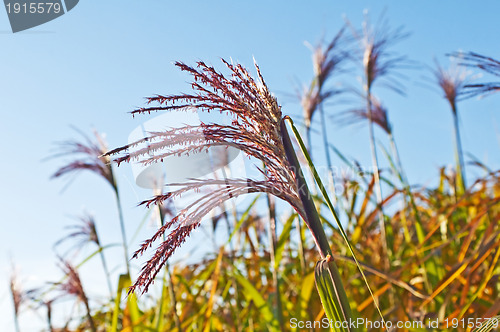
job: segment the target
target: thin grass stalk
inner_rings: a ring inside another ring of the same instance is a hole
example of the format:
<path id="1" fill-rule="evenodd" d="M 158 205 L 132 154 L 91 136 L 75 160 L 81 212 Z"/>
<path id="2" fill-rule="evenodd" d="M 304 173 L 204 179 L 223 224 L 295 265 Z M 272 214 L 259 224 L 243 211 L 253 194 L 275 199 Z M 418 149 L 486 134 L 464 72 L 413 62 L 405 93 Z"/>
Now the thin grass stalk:
<path id="1" fill-rule="evenodd" d="M 339 50 L 345 48 L 343 35 L 346 27 L 342 27 L 329 44 L 324 46 L 320 43 L 312 49 L 313 54 L 312 58 L 313 62 L 314 76 L 308 90 L 304 92 L 301 98 L 301 102 L 303 107 L 308 149 L 309 154 L 312 155 L 311 132 L 312 121 L 315 111 L 321 111 L 322 131 L 323 141 L 325 145 L 325 152 L 329 166 L 330 178 L 329 180 L 334 188 L 331 163 L 329 155 L 326 133 L 326 128 L 324 112 L 322 105 L 325 100 L 335 96 L 343 92 L 342 90 L 334 89 L 329 89 L 325 92 L 325 84 L 333 75 L 339 71 L 347 58 L 347 52 Z M 312 188 L 314 196 L 316 193 L 316 188 L 314 185 Z"/>
<path id="2" fill-rule="evenodd" d="M 113 180 L 114 184 L 113 187 L 115 194 L 117 207 L 119 218 L 120 227 L 122 239 L 122 243 L 127 274 L 130 276 L 130 267 L 128 251 L 128 247 L 126 234 L 124 218 L 123 213 L 119 191 L 114 178 L 114 173 L 113 176 Z"/>
<path id="3" fill-rule="evenodd" d="M 455 155 L 457 166 L 457 183 L 457 192 L 460 188 L 462 195 L 466 189 L 465 170 L 465 166 L 464 162 L 462 145 L 460 135 L 458 112 L 456 104 L 452 104 L 453 121 L 454 127 L 455 146 L 456 152 L 455 150 Z"/>
<path id="4" fill-rule="evenodd" d="M 381 259 L 383 260 L 386 271 L 390 269 L 389 253 L 386 234 L 384 215 L 382 204 L 382 190 L 380 180 L 377 154 L 375 142 L 374 125 L 375 125 L 373 117 L 372 106 L 371 86 L 369 82 L 371 81 L 368 68 L 365 73 L 367 83 L 365 84 L 366 100 L 366 105 L 369 123 L 369 137 L 373 171 L 375 182 L 375 187 L 379 224 L 380 231 L 381 233 L 382 251 Z"/>
<path id="5" fill-rule="evenodd" d="M 402 165 L 398 149 L 391 129 L 390 131 L 386 131 L 388 135 L 394 161 L 395 162 L 391 162 L 396 173 L 403 187 L 403 206 L 402 210 L 404 214 L 408 203 L 407 196 L 408 196 L 410 205 L 409 206 L 415 217 L 414 228 L 418 243 L 421 245 L 425 240 L 425 235 L 419 211 L 407 177 Z M 430 283 L 435 284 L 429 276 L 429 271 L 436 271 L 437 267 L 436 257 L 429 258 L 431 259 L 426 260 L 421 263 L 424 279 L 424 284 L 427 291 L 431 294 L 433 287 Z M 411 245 L 411 239 L 406 219 L 404 216 L 403 228 L 404 226 L 404 234 L 406 242 Z M 424 257 L 422 251 L 416 254 L 421 261 Z"/>
<path id="6" fill-rule="evenodd" d="M 82 299 L 86 310 L 86 314 L 88 322 L 90 326 L 90 328 L 93 332 L 97 332 L 96 326 L 93 318 L 91 314 L 91 311 L 88 298 L 85 294 L 83 294 Z"/>
<path id="7" fill-rule="evenodd" d="M 326 127 L 326 121 L 322 102 L 318 105 L 321 118 L 322 130 L 323 145 L 325 150 L 325 155 L 327 163 L 328 173 L 328 181 L 330 188 L 330 192 L 333 194 L 334 204 L 337 200 L 337 196 L 335 190 L 335 185 L 333 168 L 330 155 L 328 139 Z"/>
<path id="8" fill-rule="evenodd" d="M 405 191 L 405 195 L 408 195 L 410 202 L 410 204 L 414 214 L 416 222 L 415 225 L 415 230 L 419 243 L 423 243 L 425 237 L 419 212 L 407 177 L 402 165 L 398 149 L 392 132 L 389 132 L 389 139 L 392 152 L 394 156 L 397 167 L 399 172 L 398 176 Z M 405 205 L 407 205 L 406 196 L 405 197 Z"/>
<path id="9" fill-rule="evenodd" d="M 409 186 L 406 181 L 404 171 L 400 159 L 398 150 L 392 132 L 388 133 L 391 150 L 395 164 L 394 169 L 397 178 L 401 183 L 403 187 L 403 198 L 401 212 L 402 210 L 403 228 L 405 240 L 407 244 L 411 244 L 411 237 L 409 232 L 408 223 L 407 219 L 405 215 L 408 204 L 407 197 L 406 195 L 410 195 L 409 190 Z"/>
<path id="10" fill-rule="evenodd" d="M 154 325 L 156 330 L 160 331 L 164 330 L 164 312 L 167 293 L 167 288 L 166 284 L 167 282 L 166 277 L 167 279 L 167 274 L 166 271 L 163 275 L 162 280 L 162 287 L 161 296 L 157 303 L 159 303 L 157 309 L 155 319 L 153 322 L 153 327 Z"/>
<path id="11" fill-rule="evenodd" d="M 276 260 L 276 255 L 275 253 L 278 240 L 277 241 L 276 226 L 276 216 L 275 203 L 274 199 L 271 195 L 267 194 L 267 199 L 269 214 L 269 218 L 268 229 L 270 245 L 270 262 L 273 280 L 273 285 L 275 289 L 276 303 L 277 316 L 281 331 L 285 331 L 283 320 L 282 307 L 280 287 L 280 283 L 278 275 L 278 268 L 279 264 Z"/>
<path id="12" fill-rule="evenodd" d="M 231 169 L 227 166 L 229 165 L 226 165 L 220 169 L 224 178 L 229 188 L 229 186 L 228 179 L 231 178 Z M 226 212 L 225 203 L 223 203 L 224 213 L 228 235 L 229 236 L 231 235 L 232 231 L 230 222 Z M 231 204 L 231 208 L 232 214 L 234 221 L 235 224 L 238 221 L 236 205 L 232 199 Z M 231 243 L 230 246 L 231 251 L 235 250 L 234 249 Z"/>
<path id="13" fill-rule="evenodd" d="M 98 245 L 100 258 L 106 277 L 107 285 L 110 292 L 110 297 L 113 298 L 113 291 L 110 277 L 110 273 L 107 264 L 104 254 L 104 249 L 101 245 L 100 242 Z"/>
<path id="14" fill-rule="evenodd" d="M 306 120 L 305 131 L 307 143 L 307 148 L 308 152 L 312 157 L 312 140 L 311 133 L 312 129 L 311 126 L 312 124 L 310 120 Z M 311 178 L 310 179 L 312 183 L 311 192 L 313 196 L 317 194 L 316 187 L 313 179 L 311 174 Z M 302 235 L 300 241 L 302 242 L 303 240 Z M 301 227 L 297 229 L 301 229 L 303 227 Z"/>
<path id="15" fill-rule="evenodd" d="M 15 309 L 14 312 L 14 322 L 15 330 L 16 332 L 20 332 L 20 328 L 19 321 L 18 313 Z"/>

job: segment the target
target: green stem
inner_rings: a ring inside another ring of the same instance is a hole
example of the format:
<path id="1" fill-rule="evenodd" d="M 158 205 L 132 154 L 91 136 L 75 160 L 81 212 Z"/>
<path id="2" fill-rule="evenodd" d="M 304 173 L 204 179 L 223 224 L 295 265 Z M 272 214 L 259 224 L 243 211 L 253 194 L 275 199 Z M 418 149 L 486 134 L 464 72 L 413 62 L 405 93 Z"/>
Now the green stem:
<path id="1" fill-rule="evenodd" d="M 466 185 L 465 176 L 465 168 L 463 154 L 462 145 L 460 135 L 458 111 L 455 103 L 450 106 L 452 107 L 454 130 L 456 154 L 457 172 L 457 182 L 460 181 L 460 183 L 457 183 L 457 191 L 461 189 L 461 193 L 465 192 Z"/>

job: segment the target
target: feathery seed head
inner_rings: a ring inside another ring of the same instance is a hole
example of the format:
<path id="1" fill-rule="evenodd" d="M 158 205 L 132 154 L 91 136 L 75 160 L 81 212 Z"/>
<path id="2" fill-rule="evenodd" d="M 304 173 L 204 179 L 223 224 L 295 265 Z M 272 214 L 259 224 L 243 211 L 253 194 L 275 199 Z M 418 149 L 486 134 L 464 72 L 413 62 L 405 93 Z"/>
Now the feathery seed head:
<path id="1" fill-rule="evenodd" d="M 89 243 L 94 243 L 99 246 L 100 244 L 96 229 L 95 221 L 93 216 L 89 214 L 85 214 L 77 218 L 78 223 L 67 227 L 67 228 L 72 230 L 69 234 L 55 243 L 55 247 L 67 240 L 77 240 L 71 248 L 79 249 Z"/>
<path id="2" fill-rule="evenodd" d="M 371 98 L 372 117 L 372 121 L 388 134 L 391 134 L 392 128 L 388 118 L 388 113 L 386 108 L 382 105 L 380 101 L 372 95 Z M 370 116 L 364 107 L 354 109 L 344 112 L 346 124 L 351 124 L 364 121 L 370 121 Z"/>
<path id="3" fill-rule="evenodd" d="M 84 291 L 78 271 L 66 260 L 60 259 L 61 264 L 60 266 L 62 270 L 66 277 L 65 281 L 57 284 L 59 288 L 64 294 L 74 296 L 84 303 L 88 301 L 88 300 Z"/>
<path id="4" fill-rule="evenodd" d="M 79 132 L 83 137 L 83 141 L 68 141 L 60 143 L 60 152 L 51 157 L 61 157 L 74 156 L 75 159 L 59 169 L 53 174 L 51 178 L 57 178 L 71 174 L 75 174 L 81 171 L 87 170 L 95 173 L 105 179 L 111 186 L 115 187 L 115 185 L 111 165 L 109 162 L 109 158 L 103 155 L 108 149 L 103 137 L 96 131 L 94 131 L 95 140 L 92 140 L 83 133 Z"/>
<path id="5" fill-rule="evenodd" d="M 458 59 L 461 65 L 471 68 L 477 68 L 486 73 L 496 76 L 500 76 L 500 61 L 493 58 L 472 52 L 466 53 L 453 53 L 452 56 Z M 462 93 L 463 97 L 466 98 L 478 96 L 485 96 L 500 91 L 500 82 L 486 82 L 488 83 L 465 84 Z"/>
<path id="6" fill-rule="evenodd" d="M 468 79 L 468 72 L 464 68 L 459 66 L 455 63 L 452 63 L 448 69 L 445 69 L 436 61 L 435 69 L 433 71 L 434 77 L 436 82 L 439 86 L 443 92 L 443 96 L 449 103 L 451 107 L 453 112 L 456 112 L 456 103 L 463 97 L 464 93 L 464 89 L 467 83 Z"/>
<path id="7" fill-rule="evenodd" d="M 378 23 L 375 25 L 370 24 L 368 17 L 365 17 L 361 31 L 354 29 L 349 21 L 347 23 L 351 28 L 354 38 L 358 41 L 360 48 L 360 57 L 364 73 L 365 87 L 370 90 L 375 81 L 385 78 L 385 85 L 391 89 L 399 93 L 403 92 L 395 79 L 396 69 L 403 66 L 408 62 L 406 57 L 393 54 L 390 50 L 392 46 L 408 36 L 407 32 L 404 32 L 402 27 L 394 29 L 390 28 L 386 19 L 382 15 Z"/>
<path id="8" fill-rule="evenodd" d="M 191 85 L 194 93 L 164 96 L 158 95 L 148 98 L 147 103 L 156 105 L 135 110 L 132 114 L 141 114 L 159 111 L 177 111 L 217 112 L 229 116 L 232 120 L 231 124 L 204 123 L 152 132 L 145 138 L 108 152 L 104 156 L 119 155 L 113 160 L 118 163 L 135 161 L 145 165 L 157 162 L 169 156 L 177 155 L 181 156 L 199 152 L 205 152 L 214 147 L 236 148 L 252 159 L 266 166 L 258 169 L 265 179 L 261 180 L 246 178 L 222 179 L 195 179 L 182 183 L 169 183 L 168 186 L 179 188 L 140 203 L 147 206 L 162 203 L 169 199 L 174 199 L 185 193 L 208 189 L 194 202 L 188 205 L 162 227 L 135 252 L 134 257 L 141 255 L 170 229 L 170 233 L 157 248 L 155 253 L 143 268 L 141 274 L 129 291 L 140 287 L 146 292 L 156 276 L 171 255 L 200 224 L 202 218 L 215 208 L 221 206 L 225 201 L 247 193 L 265 193 L 272 194 L 291 204 L 300 214 L 305 215 L 299 196 L 294 174 L 286 158 L 280 126 L 282 119 L 281 108 L 263 80 L 259 67 L 255 65 L 258 79 L 256 81 L 242 65 L 222 61 L 229 71 L 230 76 L 226 76 L 200 61 L 195 68 L 180 62 L 175 63 L 181 70 L 189 73 L 193 78 Z M 148 145 L 140 145 L 147 140 Z"/>
<path id="9" fill-rule="evenodd" d="M 309 128 L 313 116 L 319 105 L 325 100 L 339 93 L 339 90 L 334 90 L 324 91 L 325 83 L 332 77 L 335 72 L 339 72 L 347 57 L 346 51 L 341 48 L 346 44 L 343 35 L 345 28 L 342 28 L 335 36 L 329 44 L 325 46 L 322 42 L 318 43 L 312 50 L 312 56 L 314 73 L 314 77 L 309 87 L 304 89 L 300 95 L 300 99 L 303 110 L 305 124 Z"/>

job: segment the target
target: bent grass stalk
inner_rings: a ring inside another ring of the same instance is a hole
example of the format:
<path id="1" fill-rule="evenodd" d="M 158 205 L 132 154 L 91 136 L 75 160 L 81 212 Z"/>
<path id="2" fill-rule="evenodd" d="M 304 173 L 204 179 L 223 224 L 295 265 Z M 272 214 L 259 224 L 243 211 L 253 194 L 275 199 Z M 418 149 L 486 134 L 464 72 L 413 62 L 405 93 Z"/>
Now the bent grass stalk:
<path id="1" fill-rule="evenodd" d="M 304 219 L 312 235 L 322 259 L 316 264 L 315 273 L 315 278 L 318 292 L 321 298 L 323 306 L 328 318 L 334 321 L 347 322 L 353 321 L 353 317 L 349 303 L 336 265 L 332 258 L 332 252 L 315 206 L 313 201 L 289 136 L 285 122 L 290 117 L 285 117 L 281 122 L 281 130 L 283 134 L 283 142 L 287 158 L 292 167 L 299 190 L 299 196 L 304 206 L 306 217 Z M 294 126 L 293 128 L 294 132 L 298 141 L 307 153 L 308 152 Z M 339 328 L 335 327 L 335 330 L 342 331 L 353 331 L 350 327 L 344 328 L 343 326 Z M 319 188 L 324 191 L 324 186 Z M 307 154 L 308 160 L 310 161 L 309 155 Z M 315 176 L 318 174 L 313 172 Z"/>
<path id="2" fill-rule="evenodd" d="M 382 320 L 385 321 L 381 311 L 378 305 L 367 279 L 361 266 L 355 254 L 352 246 L 342 225 L 334 207 L 328 195 L 327 191 L 322 182 L 319 176 L 303 142 L 298 131 L 294 125 L 293 120 L 289 117 L 285 117 L 285 120 L 289 122 L 295 136 L 298 142 L 302 152 L 308 161 L 308 165 L 312 172 L 314 176 L 316 182 L 334 218 L 336 222 L 343 239 L 348 247 L 349 251 L 352 256 L 357 267 L 360 272 L 372 298 L 375 306 Z"/>

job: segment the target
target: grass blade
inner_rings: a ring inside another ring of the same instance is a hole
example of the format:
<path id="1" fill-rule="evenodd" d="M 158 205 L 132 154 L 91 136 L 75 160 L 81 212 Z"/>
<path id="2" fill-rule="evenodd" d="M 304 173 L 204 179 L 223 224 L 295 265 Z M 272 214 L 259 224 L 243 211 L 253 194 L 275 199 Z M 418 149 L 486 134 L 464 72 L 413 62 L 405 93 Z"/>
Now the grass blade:
<path id="1" fill-rule="evenodd" d="M 348 327 L 352 316 L 352 312 L 345 312 L 344 310 L 350 310 L 349 305 L 345 305 L 342 303 L 348 302 L 345 292 L 339 290 L 337 286 L 342 284 L 341 280 L 334 262 L 330 256 L 328 256 L 317 263 L 315 269 L 315 281 L 326 315 L 331 322 L 342 322 L 338 328 L 336 323 L 331 329 L 335 331 L 344 332 L 349 331 L 357 331 Z"/>
<path id="2" fill-rule="evenodd" d="M 264 298 L 256 288 L 252 284 L 248 279 L 244 277 L 241 273 L 237 271 L 235 266 L 233 274 L 237 281 L 245 290 L 244 294 L 248 301 L 251 301 L 258 309 L 263 318 L 266 322 L 269 331 L 275 332 L 279 332 L 279 324 L 277 318 L 273 314 L 273 312 Z"/>

